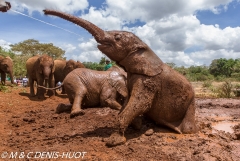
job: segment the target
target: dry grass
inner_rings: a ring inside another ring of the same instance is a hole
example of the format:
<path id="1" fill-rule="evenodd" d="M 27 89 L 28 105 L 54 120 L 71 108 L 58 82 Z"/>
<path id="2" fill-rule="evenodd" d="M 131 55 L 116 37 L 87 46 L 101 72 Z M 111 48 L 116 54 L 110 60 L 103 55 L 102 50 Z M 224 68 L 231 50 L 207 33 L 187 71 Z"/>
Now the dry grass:
<path id="1" fill-rule="evenodd" d="M 192 85 L 195 91 L 195 96 L 199 98 L 218 98 L 219 96 L 219 94 L 217 90 L 218 89 L 226 82 L 211 82 L 211 86 L 207 87 L 204 87 L 204 82 L 191 82 Z M 231 82 L 231 83 L 234 87 L 236 84 L 240 84 L 240 82 Z"/>

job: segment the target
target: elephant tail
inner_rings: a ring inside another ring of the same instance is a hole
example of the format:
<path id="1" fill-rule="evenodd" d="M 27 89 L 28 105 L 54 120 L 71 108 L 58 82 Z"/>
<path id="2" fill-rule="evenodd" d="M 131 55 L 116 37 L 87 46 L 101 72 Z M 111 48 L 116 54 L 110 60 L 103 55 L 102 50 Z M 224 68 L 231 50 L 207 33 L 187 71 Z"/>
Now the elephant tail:
<path id="1" fill-rule="evenodd" d="M 42 86 L 39 85 L 36 87 L 41 88 L 48 90 L 55 90 L 60 88 L 64 85 L 62 83 L 61 85 L 54 88 L 49 88 Z"/>

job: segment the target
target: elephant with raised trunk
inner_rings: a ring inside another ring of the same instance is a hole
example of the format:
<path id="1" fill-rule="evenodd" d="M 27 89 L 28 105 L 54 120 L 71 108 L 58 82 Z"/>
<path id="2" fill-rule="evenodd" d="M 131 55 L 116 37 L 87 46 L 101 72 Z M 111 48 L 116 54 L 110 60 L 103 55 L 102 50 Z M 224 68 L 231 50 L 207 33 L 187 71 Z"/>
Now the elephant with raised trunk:
<path id="1" fill-rule="evenodd" d="M 95 107 L 99 106 L 104 107 L 109 107 L 113 109 L 119 110 L 127 103 L 128 99 L 128 92 L 126 84 L 126 77 L 120 73 L 116 71 L 98 71 L 85 68 L 77 68 L 68 74 L 65 78 L 63 82 L 62 86 L 64 86 L 70 102 L 70 105 L 60 104 L 57 108 L 56 112 L 59 113 L 66 111 L 71 110 L 70 116 L 73 117 L 79 115 L 83 115 L 84 111 L 82 110 L 82 106 L 89 107 Z M 122 98 L 122 101 L 118 98 Z M 42 89 L 43 87 L 38 86 Z M 46 89 L 51 89 L 49 88 L 43 88 Z M 60 88 L 57 87 L 53 89 Z"/>
<path id="2" fill-rule="evenodd" d="M 67 74 L 74 70 L 74 69 L 79 68 L 85 68 L 85 67 L 81 62 L 77 61 L 77 62 L 71 59 L 67 61 L 66 60 L 58 59 L 56 60 L 54 60 L 55 68 L 54 76 L 55 80 L 55 84 L 60 81 L 60 82 L 64 82 L 63 81 Z M 66 93 L 65 92 L 64 85 L 62 88 L 62 94 Z"/>
<path id="3" fill-rule="evenodd" d="M 48 84 L 49 87 L 51 88 L 55 87 L 55 82 L 54 75 L 55 67 L 53 58 L 45 54 L 43 55 L 37 55 L 30 58 L 26 61 L 26 63 L 27 73 L 29 77 L 30 93 L 31 96 L 35 96 L 34 85 L 34 81 L 36 81 L 38 85 L 44 86 L 43 85 L 45 81 L 45 86 Z M 43 89 L 37 89 L 37 95 L 39 99 L 43 99 L 45 90 Z M 53 96 L 55 95 L 55 91 L 49 90 L 48 93 L 49 97 Z"/>
<path id="4" fill-rule="evenodd" d="M 160 58 L 142 41 L 135 35 L 133 33 L 124 31 L 105 31 L 90 22 L 75 16 L 52 10 L 44 10 L 45 14 L 57 16 L 72 22 L 80 26 L 85 29 L 94 36 L 95 39 L 98 43 L 98 49 L 112 60 L 122 67 L 127 71 L 127 83 L 130 97 L 128 103 L 118 116 L 119 122 L 119 131 L 111 135 L 107 143 L 108 146 L 113 146 L 122 144 L 127 140 L 124 136 L 124 131 L 133 120 L 140 115 L 144 114 L 157 123 L 165 125 L 180 133 L 196 133 L 195 114 L 195 94 L 190 82 L 185 77 L 162 62 Z"/>
<path id="5" fill-rule="evenodd" d="M 10 76 L 11 81 L 12 85 L 14 83 L 13 80 L 13 62 L 11 58 L 9 57 L 5 57 L 5 58 L 2 56 L 0 56 L 0 68 L 1 78 L 1 82 L 4 86 L 6 82 L 6 74 L 9 74 Z"/>

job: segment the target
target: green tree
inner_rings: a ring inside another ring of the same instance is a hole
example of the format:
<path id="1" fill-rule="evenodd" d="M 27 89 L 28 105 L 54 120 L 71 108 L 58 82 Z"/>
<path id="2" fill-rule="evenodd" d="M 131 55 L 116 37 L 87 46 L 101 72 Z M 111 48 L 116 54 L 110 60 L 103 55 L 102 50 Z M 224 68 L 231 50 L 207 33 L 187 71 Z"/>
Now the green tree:
<path id="1" fill-rule="evenodd" d="M 10 45 L 11 46 L 11 50 L 16 53 L 21 54 L 21 55 L 31 57 L 38 54 L 40 55 L 45 54 L 49 54 L 47 55 L 51 56 L 56 59 L 59 58 L 64 58 L 65 51 L 60 48 L 55 46 L 51 43 L 39 43 L 39 41 L 33 39 L 30 39 L 23 41 L 16 44 Z"/>
<path id="2" fill-rule="evenodd" d="M 164 63 L 166 64 L 172 68 L 175 68 L 176 66 L 176 64 L 172 62 L 168 63 Z"/>
<path id="3" fill-rule="evenodd" d="M 15 55 L 10 49 L 10 51 L 4 50 L 0 45 L 0 55 L 4 57 L 10 56 L 9 57 L 13 59 L 14 59 Z"/>
<path id="4" fill-rule="evenodd" d="M 220 76 L 232 77 L 231 76 L 231 75 L 234 71 L 234 67 L 237 62 L 237 60 L 221 58 L 219 59 L 217 59 L 213 60 L 211 64 L 210 65 L 209 69 L 210 73 L 214 75 L 215 77 Z"/>
<path id="5" fill-rule="evenodd" d="M 99 64 L 104 65 L 105 65 L 106 59 L 106 57 L 101 57 L 101 59 L 99 63 Z"/>

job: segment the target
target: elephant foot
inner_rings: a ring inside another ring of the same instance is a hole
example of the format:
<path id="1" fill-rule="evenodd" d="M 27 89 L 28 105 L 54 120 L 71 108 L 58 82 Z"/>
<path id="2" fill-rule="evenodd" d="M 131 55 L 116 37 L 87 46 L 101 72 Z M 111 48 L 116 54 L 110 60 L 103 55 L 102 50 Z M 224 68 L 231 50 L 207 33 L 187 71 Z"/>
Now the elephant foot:
<path id="1" fill-rule="evenodd" d="M 30 97 L 35 97 L 37 95 L 31 94 L 30 93 Z"/>
<path id="2" fill-rule="evenodd" d="M 56 111 L 57 114 L 67 111 L 70 111 L 72 107 L 72 105 L 68 105 L 61 103 L 57 106 Z"/>
<path id="3" fill-rule="evenodd" d="M 113 133 L 107 141 L 106 144 L 108 147 L 112 147 L 124 144 L 126 142 L 126 138 L 118 133 Z"/>
<path id="4" fill-rule="evenodd" d="M 46 98 L 43 96 L 37 96 L 39 97 L 37 98 L 42 100 Z"/>
<path id="5" fill-rule="evenodd" d="M 53 95 L 49 97 L 50 99 L 55 100 L 56 96 L 55 98 L 55 95 Z"/>
<path id="6" fill-rule="evenodd" d="M 73 118 L 80 115 L 84 115 L 86 113 L 84 111 L 80 109 L 81 110 L 72 110 L 70 116 L 70 118 Z"/>
<path id="7" fill-rule="evenodd" d="M 136 117 L 131 123 L 131 125 L 134 129 L 139 130 L 142 128 L 142 117 L 140 116 Z"/>

